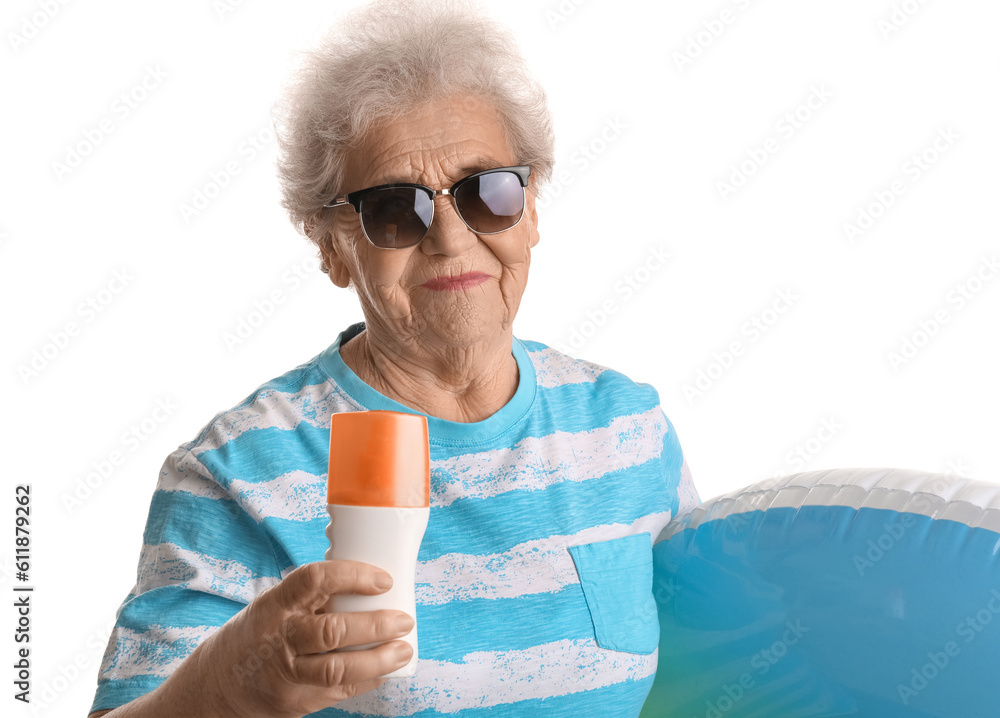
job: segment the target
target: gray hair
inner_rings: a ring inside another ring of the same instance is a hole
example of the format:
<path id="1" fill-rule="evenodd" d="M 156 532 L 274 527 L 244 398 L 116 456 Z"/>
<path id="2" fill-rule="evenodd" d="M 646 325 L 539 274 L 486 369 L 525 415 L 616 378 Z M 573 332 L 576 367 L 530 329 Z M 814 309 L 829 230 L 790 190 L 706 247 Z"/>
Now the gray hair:
<path id="1" fill-rule="evenodd" d="M 274 109 L 279 155 L 277 164 L 284 206 L 297 230 L 320 246 L 332 219 L 316 225 L 321 231 L 306 231 L 325 203 L 351 189 L 343 187 L 347 155 L 378 122 L 397 119 L 421 102 L 459 93 L 475 95 L 493 104 L 505 129 L 512 154 L 532 169 L 531 188 L 535 191 L 550 178 L 554 161 L 554 137 L 545 92 L 531 76 L 510 32 L 488 16 L 474 0 L 438 0 L 415 3 L 410 0 L 377 0 L 351 13 L 312 50 L 306 53 Z"/>

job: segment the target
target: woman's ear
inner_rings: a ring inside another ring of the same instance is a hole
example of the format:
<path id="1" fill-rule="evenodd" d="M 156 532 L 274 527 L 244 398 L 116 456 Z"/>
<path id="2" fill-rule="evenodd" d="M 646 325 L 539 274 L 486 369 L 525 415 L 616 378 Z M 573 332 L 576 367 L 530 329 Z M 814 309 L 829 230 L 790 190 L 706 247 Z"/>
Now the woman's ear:
<path id="1" fill-rule="evenodd" d="M 337 286 L 343 288 L 348 288 L 350 284 L 350 275 L 346 264 L 342 259 L 334 246 L 333 236 L 328 234 L 325 240 L 321 246 L 321 251 L 328 270 L 328 274 L 332 282 Z"/>
<path id="2" fill-rule="evenodd" d="M 315 216 L 306 221 L 304 228 L 306 233 L 318 246 L 330 279 L 337 287 L 346 288 L 350 285 L 350 276 L 346 264 L 341 258 L 335 246 L 335 241 L 332 231 L 325 232 L 321 229 L 322 225 Z"/>
<path id="3" fill-rule="evenodd" d="M 538 244 L 540 237 L 538 229 L 537 215 L 537 211 L 535 203 L 535 195 L 534 191 L 529 191 L 525 193 L 526 203 L 525 212 L 526 218 L 529 222 L 529 247 L 533 248 Z"/>

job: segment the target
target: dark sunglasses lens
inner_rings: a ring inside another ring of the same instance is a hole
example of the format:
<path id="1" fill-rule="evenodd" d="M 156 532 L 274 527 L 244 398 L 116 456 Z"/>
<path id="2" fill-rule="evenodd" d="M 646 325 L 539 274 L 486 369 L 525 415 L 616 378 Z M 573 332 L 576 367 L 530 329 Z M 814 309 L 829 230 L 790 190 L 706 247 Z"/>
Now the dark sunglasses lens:
<path id="1" fill-rule="evenodd" d="M 518 176 L 511 172 L 494 172 L 471 179 L 463 183 L 454 194 L 456 206 L 465 222 L 476 232 L 486 234 L 504 231 L 516 225 L 521 217 L 524 207 L 524 190 Z"/>
<path id="2" fill-rule="evenodd" d="M 377 190 L 364 196 L 361 203 L 361 221 L 366 235 L 375 246 L 386 248 L 403 248 L 415 245 L 422 239 L 431 223 L 433 212 L 433 202 L 424 191 L 413 188 L 402 187 Z"/>

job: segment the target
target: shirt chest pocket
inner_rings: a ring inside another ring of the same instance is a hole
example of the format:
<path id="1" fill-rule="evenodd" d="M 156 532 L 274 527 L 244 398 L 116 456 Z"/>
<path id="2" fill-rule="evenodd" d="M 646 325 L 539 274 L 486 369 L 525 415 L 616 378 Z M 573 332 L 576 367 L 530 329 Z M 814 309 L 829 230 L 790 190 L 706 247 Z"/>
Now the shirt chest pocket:
<path id="1" fill-rule="evenodd" d="M 653 578 L 651 536 L 648 532 L 604 541 L 568 547 L 576 567 L 592 620 L 598 645 L 606 649 L 641 654 L 650 654 L 658 647 L 659 627 L 656 604 L 652 591 Z"/>

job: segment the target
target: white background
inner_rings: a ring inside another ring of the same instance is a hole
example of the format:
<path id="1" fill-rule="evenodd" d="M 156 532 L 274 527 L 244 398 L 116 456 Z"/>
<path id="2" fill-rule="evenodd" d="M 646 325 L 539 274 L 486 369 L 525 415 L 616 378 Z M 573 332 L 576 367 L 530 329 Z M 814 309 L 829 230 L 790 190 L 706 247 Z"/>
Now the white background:
<path id="1" fill-rule="evenodd" d="M 1000 50 L 995 40 L 1000 6 L 988 0 L 898 3 L 882 0 L 640 3 L 503 0 L 488 5 L 512 29 L 549 96 L 557 127 L 557 177 L 541 211 L 542 237 L 515 330 L 518 337 L 550 343 L 654 385 L 678 432 L 703 499 L 779 473 L 839 466 L 894 466 L 998 480 L 1000 278 L 976 279 L 984 260 L 997 256 Z M 340 2 L 144 3 L 105 0 L 63 4 L 7 0 L 0 16 L 3 114 L 0 214 L 0 291 L 3 297 L 4 523 L 13 525 L 13 484 L 32 483 L 33 687 L 41 715 L 83 716 L 90 705 L 109 625 L 132 584 L 149 501 L 163 457 L 258 385 L 315 355 L 361 315 L 354 298 L 314 270 L 297 287 L 290 272 L 314 266 L 310 245 L 295 233 L 279 206 L 268 114 L 296 49 L 304 49 L 343 10 Z M 897 180 L 903 191 L 853 243 L 843 228 Z M 186 220 L 178 211 L 234 160 L 239 170 L 198 215 Z M 286 300 L 238 346 L 224 341 L 276 289 Z M 69 173 L 55 169 L 104 119 L 113 130 Z M 746 183 L 724 198 L 718 186 L 771 137 L 766 162 L 746 164 Z M 79 308 L 109 285 L 116 270 L 132 278 L 96 315 Z M 1 587 L 10 596 L 13 529 L 3 529 Z M 86 495 L 83 480 L 116 450 L 123 460 Z M 9 608 L 2 626 L 4 677 L 15 657 Z M 919 325 L 941 310 L 947 319 L 925 343 Z M 914 357 L 893 367 L 905 337 L 922 344 Z M 765 313 L 782 289 L 795 299 L 785 312 Z M 13 701 L 6 677 L 3 714 L 33 715 Z M 146 96 L 124 117 L 118 97 L 131 92 Z M 665 265 L 644 270 L 654 248 L 670 253 Z M 61 349 L 53 344 L 70 321 L 79 329 Z M 757 317 L 768 326 L 756 339 L 744 325 Z M 953 137 L 943 153 L 932 148 L 940 130 Z M 912 157 L 927 150 L 928 163 L 916 178 Z M 782 118 L 798 110 L 802 121 L 792 134 Z M 960 308 L 953 291 L 968 282 L 970 298 Z M 251 157 L 246 138 L 261 135 L 263 147 Z M 644 280 L 629 297 L 622 288 L 629 276 Z M 140 440 L 122 437 L 145 420 Z M 690 395 L 701 370 L 703 394 Z M 740 356 L 723 356 L 738 341 Z"/>

